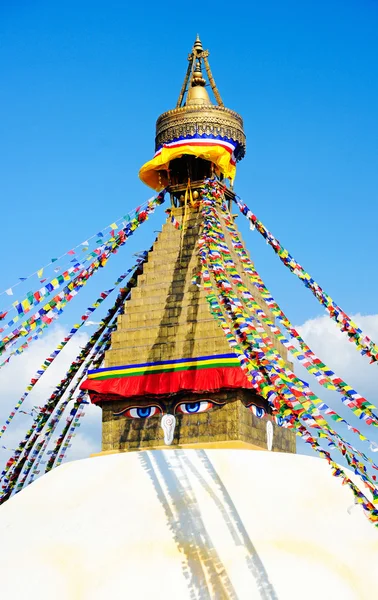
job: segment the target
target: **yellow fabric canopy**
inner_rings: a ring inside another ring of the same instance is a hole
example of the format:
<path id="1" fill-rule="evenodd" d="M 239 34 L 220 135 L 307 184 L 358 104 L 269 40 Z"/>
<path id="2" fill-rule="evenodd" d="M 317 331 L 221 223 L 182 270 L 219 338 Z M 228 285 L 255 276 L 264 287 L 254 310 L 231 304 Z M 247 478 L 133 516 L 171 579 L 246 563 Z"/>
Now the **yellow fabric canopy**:
<path id="1" fill-rule="evenodd" d="M 235 176 L 236 170 L 235 161 L 231 144 L 226 142 L 215 140 L 205 139 L 207 140 L 196 139 L 192 140 L 185 140 L 171 144 L 164 145 L 158 152 L 153 159 L 144 164 L 139 171 L 139 177 L 144 183 L 155 190 L 159 191 L 168 185 L 168 181 L 166 173 L 159 173 L 159 171 L 166 171 L 169 167 L 170 161 L 185 155 L 193 155 L 211 162 L 217 166 L 224 177 L 233 180 Z"/>

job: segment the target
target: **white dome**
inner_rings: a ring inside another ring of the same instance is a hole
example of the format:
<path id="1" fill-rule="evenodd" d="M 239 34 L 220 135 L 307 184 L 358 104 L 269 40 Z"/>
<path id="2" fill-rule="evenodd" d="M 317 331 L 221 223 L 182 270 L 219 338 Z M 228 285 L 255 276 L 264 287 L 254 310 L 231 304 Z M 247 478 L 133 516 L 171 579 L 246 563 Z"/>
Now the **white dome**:
<path id="1" fill-rule="evenodd" d="M 372 599 L 378 588 L 378 538 L 376 529 L 365 517 L 361 508 L 353 505 L 353 495 L 340 479 L 333 478 L 325 461 L 304 456 L 243 450 L 172 450 L 108 455 L 65 464 L 35 482 L 0 508 L 1 559 L 0 563 L 1 597 L 5 599 L 71 600 L 140 599 L 166 600 L 205 599 L 274 599 L 283 600 Z"/>

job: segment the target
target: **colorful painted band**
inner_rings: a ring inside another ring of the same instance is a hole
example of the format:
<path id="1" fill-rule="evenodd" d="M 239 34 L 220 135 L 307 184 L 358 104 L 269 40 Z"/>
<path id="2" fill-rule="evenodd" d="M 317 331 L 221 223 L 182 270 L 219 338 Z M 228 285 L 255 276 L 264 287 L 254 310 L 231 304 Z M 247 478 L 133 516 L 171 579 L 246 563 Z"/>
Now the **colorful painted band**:
<path id="1" fill-rule="evenodd" d="M 139 172 L 139 176 L 142 181 L 155 190 L 159 191 L 167 185 L 168 181 L 164 171 L 169 170 L 169 162 L 184 155 L 190 155 L 207 160 L 215 164 L 224 176 L 232 180 L 235 178 L 236 166 L 235 151 L 237 147 L 237 142 L 229 139 L 221 139 L 209 137 L 204 138 L 190 137 L 182 140 L 178 140 L 165 144 L 158 150 L 153 159 L 143 165 Z"/>
<path id="2" fill-rule="evenodd" d="M 213 368 L 149 374 L 140 376 L 115 378 L 100 380 L 92 380 L 88 379 L 81 384 L 80 389 L 88 391 L 91 397 L 91 391 L 97 394 L 112 395 L 121 398 L 143 397 L 161 395 L 165 396 L 182 392 L 204 393 L 237 388 L 252 389 L 251 385 L 240 367 L 232 367 L 230 368 Z M 98 396 L 92 402 L 101 402 Z"/>
<path id="3" fill-rule="evenodd" d="M 164 149 L 180 148 L 184 146 L 190 145 L 200 147 L 207 147 L 215 145 L 221 146 L 228 151 L 231 157 L 229 162 L 233 165 L 237 164 L 234 153 L 235 147 L 235 143 L 230 142 L 226 140 L 221 139 L 207 138 L 203 139 L 194 137 L 193 139 L 188 138 L 184 138 L 180 140 L 176 140 L 162 145 L 155 153 L 154 158 L 158 157 L 162 153 Z"/>
<path id="4" fill-rule="evenodd" d="M 183 392 L 215 392 L 220 390 L 240 388 L 247 389 L 252 389 L 252 385 L 248 380 L 236 356 L 231 354 L 212 357 L 204 357 L 187 360 L 186 359 L 156 363 L 149 363 L 142 365 L 131 365 L 124 367 L 114 367 L 88 372 L 88 378 L 80 385 L 81 389 L 96 393 L 96 397 L 91 399 L 96 403 L 100 401 L 97 394 L 104 394 L 104 401 L 107 394 L 114 395 L 126 398 L 144 396 L 167 395 Z"/>
<path id="5" fill-rule="evenodd" d="M 155 373 L 171 372 L 189 370 L 195 370 L 207 368 L 232 367 L 240 367 L 240 363 L 236 355 L 232 353 L 206 356 L 187 359 L 176 359 L 165 361 L 161 361 L 104 368 L 88 371 L 88 379 L 100 380 L 112 378 L 126 377 L 144 375 Z"/>

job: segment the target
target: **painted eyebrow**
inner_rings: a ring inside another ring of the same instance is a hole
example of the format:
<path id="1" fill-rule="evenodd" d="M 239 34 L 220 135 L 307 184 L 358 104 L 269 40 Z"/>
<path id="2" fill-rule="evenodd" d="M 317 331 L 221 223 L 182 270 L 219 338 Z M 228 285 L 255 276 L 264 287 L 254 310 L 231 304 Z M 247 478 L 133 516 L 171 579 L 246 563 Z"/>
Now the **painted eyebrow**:
<path id="1" fill-rule="evenodd" d="M 246 403 L 242 401 L 243 404 L 245 404 L 245 406 L 250 407 L 248 406 L 254 405 L 258 407 L 266 409 L 267 408 L 263 405 L 257 404 L 257 403 L 253 401 L 249 402 L 246 402 Z"/>

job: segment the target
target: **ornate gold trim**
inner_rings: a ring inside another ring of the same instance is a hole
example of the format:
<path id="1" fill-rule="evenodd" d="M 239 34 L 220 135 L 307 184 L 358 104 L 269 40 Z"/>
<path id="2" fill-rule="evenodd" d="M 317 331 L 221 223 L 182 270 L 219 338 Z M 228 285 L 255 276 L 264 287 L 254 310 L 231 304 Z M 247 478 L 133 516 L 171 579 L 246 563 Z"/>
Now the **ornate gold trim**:
<path id="1" fill-rule="evenodd" d="M 197 133 L 230 138 L 240 143 L 242 151 L 238 157 L 239 161 L 244 156 L 246 147 L 246 139 L 243 128 L 243 120 L 239 114 L 222 106 L 202 105 L 190 105 L 168 111 L 159 116 L 157 120 L 156 127 L 155 151 L 163 144 L 183 136 L 191 136 Z"/>

